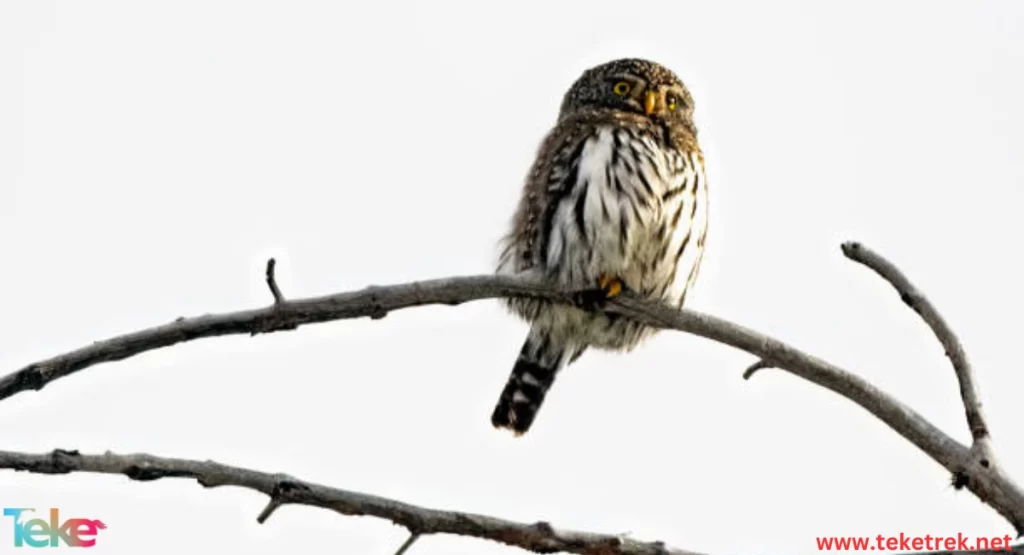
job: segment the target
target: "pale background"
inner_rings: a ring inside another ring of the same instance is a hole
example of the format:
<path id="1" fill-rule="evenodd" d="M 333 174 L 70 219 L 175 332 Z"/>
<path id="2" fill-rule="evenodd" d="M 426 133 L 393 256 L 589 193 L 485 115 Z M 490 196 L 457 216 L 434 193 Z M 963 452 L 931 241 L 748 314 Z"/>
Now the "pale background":
<path id="1" fill-rule="evenodd" d="M 186 316 L 266 305 L 263 262 L 276 255 L 283 292 L 295 298 L 437 276 L 488 272 L 538 141 L 554 120 L 562 93 L 583 69 L 617 56 L 646 56 L 673 68 L 692 88 L 714 197 L 708 257 L 690 306 L 764 331 L 852 370 L 905 401 L 962 442 L 968 438 L 953 372 L 929 331 L 881 280 L 840 254 L 842 240 L 859 239 L 894 260 L 925 290 L 959 333 L 975 364 L 999 454 L 1009 471 L 1024 480 L 1024 425 L 1020 417 L 1022 272 L 1019 255 L 1024 225 L 1024 4 L 1017 2 L 772 2 L 382 3 L 208 1 L 144 2 L 3 0 L 0 20 L 0 372 L 101 339 Z M 57 447 L 213 459 L 416 503 L 595 531 L 620 532 L 711 553 L 813 553 L 820 535 L 1004 535 L 1011 527 L 969 493 L 952 490 L 946 471 L 854 404 L 778 370 L 740 379 L 752 356 L 697 337 L 666 332 L 629 357 L 590 352 L 561 377 L 528 437 L 517 439 L 491 428 L 489 416 L 527 329 L 490 300 L 461 306 L 412 309 L 378 321 L 344 321 L 269 336 L 213 338 L 106 364 L 0 403 L 1 449 L 41 452 Z M 392 553 L 407 535 L 389 522 L 288 505 L 258 526 L 265 496 L 236 488 L 206 490 L 187 480 L 134 483 L 121 476 L 42 476 L 2 471 L 0 506 L 60 507 L 63 516 L 100 518 L 108 524 L 92 553 Z M 422 539 L 411 554 L 512 554 L 514 548 L 474 539 L 435 536 Z M 11 547 L 10 518 L 0 521 L 0 553 Z"/>

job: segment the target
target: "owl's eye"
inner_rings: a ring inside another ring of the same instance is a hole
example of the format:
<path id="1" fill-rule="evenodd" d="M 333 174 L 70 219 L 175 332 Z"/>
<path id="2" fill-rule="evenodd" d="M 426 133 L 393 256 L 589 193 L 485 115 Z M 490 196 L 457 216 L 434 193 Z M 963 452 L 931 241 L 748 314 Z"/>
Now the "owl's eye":
<path id="1" fill-rule="evenodd" d="M 616 83 L 613 87 L 613 91 L 615 95 L 621 96 L 625 96 L 630 92 L 631 88 L 630 84 L 625 81 L 621 81 Z"/>
<path id="2" fill-rule="evenodd" d="M 677 107 L 677 102 L 675 96 L 671 95 L 669 95 L 667 99 L 667 107 L 669 111 L 675 111 Z"/>

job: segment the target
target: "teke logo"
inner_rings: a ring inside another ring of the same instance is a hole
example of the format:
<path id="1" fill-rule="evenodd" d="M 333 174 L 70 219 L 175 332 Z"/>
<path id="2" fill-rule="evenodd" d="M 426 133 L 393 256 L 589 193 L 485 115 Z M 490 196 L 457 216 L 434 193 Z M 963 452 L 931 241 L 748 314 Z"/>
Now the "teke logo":
<path id="1" fill-rule="evenodd" d="M 94 537 L 99 530 L 106 529 L 106 525 L 101 520 L 77 518 L 68 519 L 61 525 L 57 507 L 49 510 L 50 518 L 48 522 L 40 518 L 19 522 L 19 517 L 25 511 L 34 512 L 34 508 L 4 508 L 3 516 L 12 518 L 14 525 L 14 547 L 21 547 L 26 546 L 33 547 L 58 547 L 62 539 L 69 547 L 92 547 L 97 543 Z"/>

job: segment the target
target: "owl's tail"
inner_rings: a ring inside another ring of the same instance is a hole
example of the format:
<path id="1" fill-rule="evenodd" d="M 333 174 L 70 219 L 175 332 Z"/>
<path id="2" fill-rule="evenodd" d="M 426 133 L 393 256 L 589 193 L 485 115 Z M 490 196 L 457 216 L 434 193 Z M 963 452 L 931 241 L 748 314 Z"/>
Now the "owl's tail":
<path id="1" fill-rule="evenodd" d="M 585 347 L 568 347 L 553 341 L 547 332 L 539 330 L 535 327 L 530 332 L 522 347 L 519 355 L 492 415 L 491 420 L 494 427 L 510 429 L 518 436 L 526 433 L 531 426 L 548 391 L 552 385 L 558 371 L 565 366 L 575 361 L 584 351 Z"/>

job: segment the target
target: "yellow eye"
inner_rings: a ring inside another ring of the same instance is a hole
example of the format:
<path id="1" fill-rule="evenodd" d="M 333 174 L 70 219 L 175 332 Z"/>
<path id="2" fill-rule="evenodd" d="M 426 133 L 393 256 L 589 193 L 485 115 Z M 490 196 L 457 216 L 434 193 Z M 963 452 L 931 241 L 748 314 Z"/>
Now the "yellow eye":
<path id="1" fill-rule="evenodd" d="M 674 96 L 670 96 L 667 100 L 667 107 L 669 111 L 675 111 L 677 106 L 676 100 Z"/>
<path id="2" fill-rule="evenodd" d="M 621 81 L 614 84 L 613 90 L 614 94 L 619 96 L 623 96 L 627 95 L 630 91 L 631 87 L 629 83 L 625 81 Z"/>

